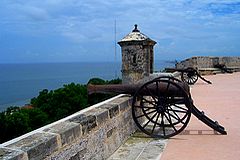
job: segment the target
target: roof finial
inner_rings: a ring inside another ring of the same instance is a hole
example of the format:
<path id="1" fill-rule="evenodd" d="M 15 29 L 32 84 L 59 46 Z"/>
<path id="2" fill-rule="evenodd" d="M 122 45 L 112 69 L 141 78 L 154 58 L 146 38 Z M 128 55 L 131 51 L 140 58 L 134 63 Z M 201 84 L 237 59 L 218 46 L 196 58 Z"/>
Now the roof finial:
<path id="1" fill-rule="evenodd" d="M 135 26 L 134 30 L 131 32 L 140 32 L 137 28 L 137 24 L 133 25 Z"/>

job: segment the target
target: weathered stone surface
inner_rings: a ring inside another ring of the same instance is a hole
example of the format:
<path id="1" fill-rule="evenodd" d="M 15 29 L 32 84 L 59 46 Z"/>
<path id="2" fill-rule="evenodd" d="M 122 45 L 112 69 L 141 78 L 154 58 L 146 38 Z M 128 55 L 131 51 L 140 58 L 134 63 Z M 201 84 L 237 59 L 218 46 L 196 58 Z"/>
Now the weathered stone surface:
<path id="1" fill-rule="evenodd" d="M 119 106 L 116 104 L 107 104 L 103 106 L 105 107 L 103 108 L 107 108 L 108 109 L 110 118 L 112 118 L 118 115 L 119 113 Z"/>
<path id="2" fill-rule="evenodd" d="M 114 128 L 110 129 L 107 133 L 107 138 L 111 137 L 116 130 L 117 130 L 115 126 Z"/>
<path id="3" fill-rule="evenodd" d="M 14 143 L 7 146 L 6 147 L 14 149 L 21 150 L 27 152 L 28 156 L 29 159 L 36 160 L 43 159 L 54 152 L 58 150 L 60 145 L 59 142 L 59 138 L 56 134 L 44 133 L 35 133 Z"/>
<path id="4" fill-rule="evenodd" d="M 99 126 L 107 122 L 105 121 L 108 121 L 109 117 L 108 109 L 102 107 L 99 107 L 95 108 L 89 111 L 84 113 L 86 115 L 94 115 L 96 118 L 97 126 Z"/>
<path id="5" fill-rule="evenodd" d="M 77 123 L 66 121 L 68 122 L 62 122 L 58 124 L 44 130 L 46 132 L 48 132 L 60 134 L 62 146 L 63 145 L 69 144 L 78 138 L 82 137 L 81 136 L 81 127 L 79 123 Z"/>
<path id="6" fill-rule="evenodd" d="M 61 159 L 63 160 L 68 159 L 74 160 L 83 159 L 95 159 L 99 160 L 108 158 L 136 129 L 135 125 L 131 117 L 131 107 L 124 107 L 124 105 L 129 105 L 128 103 L 132 98 L 125 97 L 118 100 L 114 99 L 114 102 L 109 102 L 100 106 L 97 106 L 85 112 L 82 111 L 73 116 L 69 117 L 66 121 L 61 121 L 58 123 L 41 131 L 37 132 L 10 145 L 4 146 L 10 149 L 23 151 L 19 154 L 25 153 L 25 157 L 31 159 L 46 159 L 44 160 Z M 120 112 L 120 107 L 122 109 Z"/>
<path id="7" fill-rule="evenodd" d="M 23 152 L 24 151 L 15 150 L 8 148 L 0 148 L 0 159 L 3 160 L 28 160 L 27 153 Z"/>
<path id="8" fill-rule="evenodd" d="M 117 124 L 115 125 L 117 126 L 112 128 L 107 131 L 107 135 L 105 139 L 104 148 L 104 150 L 105 154 L 103 154 L 107 157 L 111 155 L 111 154 L 115 152 L 115 151 L 122 143 L 120 136 L 121 132 L 120 134 L 120 128 L 122 128 L 122 125 L 121 127 Z M 117 127 L 118 125 L 118 128 L 115 128 Z M 129 137 L 124 137 L 127 138 Z"/>
<path id="9" fill-rule="evenodd" d="M 151 138 L 140 132 L 137 132 L 132 136 L 112 155 L 107 159 L 110 160 L 122 159 L 131 160 L 137 160 L 135 159 L 142 160 L 153 160 L 160 159 L 160 157 L 166 145 L 167 140 L 162 140 Z"/>
<path id="10" fill-rule="evenodd" d="M 129 34 L 120 41 L 117 43 L 121 46 L 122 56 L 122 76 L 123 84 L 133 84 L 135 83 L 141 79 L 147 76 L 151 73 L 153 73 L 153 57 L 154 59 L 153 50 L 153 46 L 157 43 L 149 38 L 145 38 L 148 36 L 142 36 L 143 34 L 138 30 L 136 30 Z"/>
<path id="11" fill-rule="evenodd" d="M 70 160 L 82 160 L 83 159 L 85 154 L 87 153 L 87 149 L 86 148 L 82 150 L 72 157 L 71 156 Z"/>
<path id="12" fill-rule="evenodd" d="M 114 100 L 108 103 L 109 104 L 114 104 L 119 106 L 120 112 L 121 112 L 131 107 L 130 105 L 132 104 L 129 104 L 129 100 L 132 99 L 128 96 L 123 96 L 125 97 L 121 97 Z"/>
<path id="13" fill-rule="evenodd" d="M 45 160 L 67 160 L 73 157 L 74 157 L 76 160 L 78 156 L 79 157 L 82 159 L 84 159 L 89 151 L 88 148 L 88 139 L 85 137 L 81 137 L 83 138 L 77 139 L 79 140 L 75 142 L 75 141 L 70 144 L 65 146 L 58 152 L 56 152 L 46 158 Z"/>
<path id="14" fill-rule="evenodd" d="M 86 135 L 87 134 L 97 126 L 96 120 L 96 116 L 94 115 L 89 115 L 81 114 L 69 120 L 71 122 L 80 123 L 82 127 L 82 135 Z"/>
<path id="15" fill-rule="evenodd" d="M 203 56 L 199 56 L 197 57 L 192 57 L 182 61 L 176 64 L 176 67 L 179 68 L 185 68 L 189 67 L 198 68 L 214 68 L 214 66 L 218 64 L 225 65 L 226 67 L 233 68 L 240 68 L 240 57 L 219 57 Z"/>

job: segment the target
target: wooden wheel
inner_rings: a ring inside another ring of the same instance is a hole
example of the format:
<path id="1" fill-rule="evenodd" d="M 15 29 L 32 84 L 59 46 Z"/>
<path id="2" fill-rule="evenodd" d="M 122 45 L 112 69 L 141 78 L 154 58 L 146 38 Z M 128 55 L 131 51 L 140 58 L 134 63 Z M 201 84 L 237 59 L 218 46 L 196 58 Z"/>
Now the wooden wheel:
<path id="1" fill-rule="evenodd" d="M 168 138 L 178 134 L 186 127 L 190 119 L 191 115 L 191 99 L 188 94 L 181 86 L 176 83 L 174 78 L 164 79 L 166 78 L 158 78 L 144 84 L 135 94 L 133 98 L 132 108 L 132 112 L 133 118 L 136 124 L 140 130 L 152 137 L 159 138 Z M 172 94 L 171 90 L 175 90 L 173 91 L 178 94 Z"/>
<path id="2" fill-rule="evenodd" d="M 192 68 L 187 68 L 186 72 L 182 72 L 181 77 L 182 81 L 183 81 L 191 85 L 196 83 L 196 82 L 198 79 L 198 74 L 196 70 Z"/>

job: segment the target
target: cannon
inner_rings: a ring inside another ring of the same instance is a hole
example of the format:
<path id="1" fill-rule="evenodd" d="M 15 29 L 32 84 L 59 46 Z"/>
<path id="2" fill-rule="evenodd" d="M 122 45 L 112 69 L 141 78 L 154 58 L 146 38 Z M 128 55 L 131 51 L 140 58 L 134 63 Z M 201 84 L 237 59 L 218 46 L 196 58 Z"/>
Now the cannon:
<path id="1" fill-rule="evenodd" d="M 198 78 L 198 77 L 204 81 L 209 84 L 213 84 L 212 83 L 201 76 L 197 69 L 191 68 L 193 67 L 189 67 L 184 69 L 168 68 L 165 68 L 166 71 L 174 71 L 174 72 L 176 71 L 181 73 L 181 77 L 182 81 L 183 81 L 191 85 L 195 84 L 197 82 Z"/>
<path id="2" fill-rule="evenodd" d="M 224 127 L 220 125 L 217 121 L 213 121 L 205 115 L 203 111 L 198 110 L 194 105 L 191 97 L 190 90 L 188 84 L 177 79 L 173 77 L 159 77 L 144 84 L 124 84 L 102 85 L 93 85 L 89 84 L 87 88 L 88 90 L 88 94 L 99 93 L 108 93 L 129 94 L 133 96 L 132 105 L 132 117 L 135 122 L 137 127 L 143 132 L 152 137 L 157 138 L 169 138 L 178 134 L 182 132 L 186 127 L 189 121 L 192 114 L 198 118 L 201 121 L 213 129 L 221 134 L 227 134 Z"/>
<path id="3" fill-rule="evenodd" d="M 233 69 L 229 68 L 227 68 L 227 66 L 223 64 L 216 64 L 215 63 L 214 68 L 217 68 L 221 70 L 221 72 L 226 73 L 233 73 Z"/>

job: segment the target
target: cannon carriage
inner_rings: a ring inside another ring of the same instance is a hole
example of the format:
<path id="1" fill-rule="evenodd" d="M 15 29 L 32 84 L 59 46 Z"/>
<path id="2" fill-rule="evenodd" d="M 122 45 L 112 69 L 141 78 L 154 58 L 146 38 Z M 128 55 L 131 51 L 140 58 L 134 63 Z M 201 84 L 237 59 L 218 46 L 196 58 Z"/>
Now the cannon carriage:
<path id="1" fill-rule="evenodd" d="M 180 69 L 174 68 L 165 68 L 165 70 L 170 72 L 174 72 L 176 71 L 181 73 L 181 80 L 189 84 L 190 85 L 192 85 L 196 83 L 199 78 L 203 80 L 205 82 L 209 84 L 213 84 L 210 81 L 201 76 L 198 70 L 191 67 L 187 67 L 189 68 Z"/>
<path id="2" fill-rule="evenodd" d="M 227 134 L 223 126 L 219 125 L 218 122 L 212 120 L 205 115 L 203 111 L 198 110 L 194 105 L 191 96 L 189 87 L 187 83 L 172 77 L 160 77 L 152 80 L 144 84 L 126 84 L 104 85 L 88 85 L 88 94 L 99 93 L 110 93 L 129 94 L 133 96 L 132 105 L 132 116 L 138 128 L 149 136 L 157 138 L 169 138 L 178 134 L 182 132 L 186 127 L 190 119 L 192 114 L 198 118 L 201 121 L 216 131 L 222 134 Z"/>

